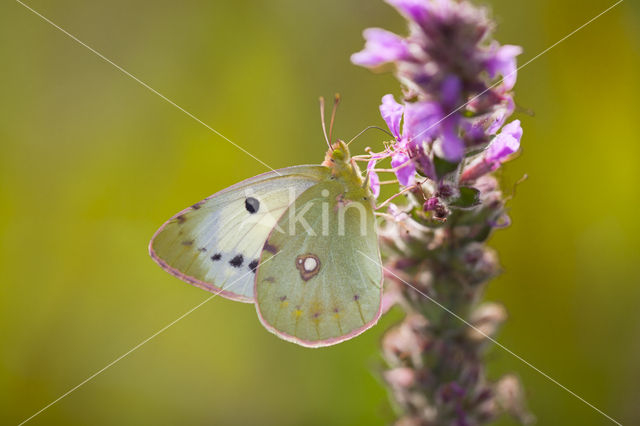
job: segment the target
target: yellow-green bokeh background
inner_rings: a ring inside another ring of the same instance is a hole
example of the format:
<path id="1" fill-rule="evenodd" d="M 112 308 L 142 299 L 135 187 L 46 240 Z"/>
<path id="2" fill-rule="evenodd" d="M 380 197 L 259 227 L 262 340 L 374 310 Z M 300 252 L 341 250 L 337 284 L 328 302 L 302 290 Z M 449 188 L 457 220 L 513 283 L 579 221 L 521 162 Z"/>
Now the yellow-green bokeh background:
<path id="1" fill-rule="evenodd" d="M 208 293 L 178 281 L 157 267 L 147 255 L 147 242 L 157 227 L 178 210 L 235 182 L 267 169 L 13 1 L 0 5 L 0 281 L 0 424 L 17 424 L 208 297 Z M 505 303 L 511 316 L 500 336 L 501 342 L 624 424 L 640 424 L 640 189 L 640 120 L 638 116 L 640 37 L 639 3 L 627 1 L 522 70 L 517 87 L 518 104 L 536 111 L 535 117 L 519 114 L 524 126 L 523 155 L 506 169 L 504 182 L 513 182 L 526 172 L 530 177 L 511 204 L 513 226 L 495 235 L 490 243 L 499 250 L 505 273 L 491 284 L 487 297 Z M 403 21 L 380 0 L 125 1 L 31 0 L 28 4 L 275 168 L 320 161 L 324 151 L 316 97 L 341 92 L 344 100 L 336 125 L 339 137 L 349 138 L 367 125 L 382 123 L 376 109 L 382 94 L 399 91 L 391 75 L 376 75 L 350 64 L 349 55 L 362 47 L 361 30 L 375 25 L 403 31 Z M 384 329 L 399 317 L 397 313 L 357 339 L 323 350 L 307 350 L 279 340 L 260 327 L 253 308 L 217 297 L 34 419 L 33 425 L 190 424 L 339 425 L 386 424 L 393 416 L 376 376 L 378 340 Z M 490 4 L 499 23 L 498 39 L 525 47 L 521 62 L 528 60 L 609 6 L 613 1 L 494 0 Z M 513 371 L 523 379 L 532 409 L 542 425 L 610 425 L 602 416 L 503 351 L 494 349 L 488 358 L 491 376 Z M 369 133 L 357 146 L 374 145 L 381 137 Z"/>

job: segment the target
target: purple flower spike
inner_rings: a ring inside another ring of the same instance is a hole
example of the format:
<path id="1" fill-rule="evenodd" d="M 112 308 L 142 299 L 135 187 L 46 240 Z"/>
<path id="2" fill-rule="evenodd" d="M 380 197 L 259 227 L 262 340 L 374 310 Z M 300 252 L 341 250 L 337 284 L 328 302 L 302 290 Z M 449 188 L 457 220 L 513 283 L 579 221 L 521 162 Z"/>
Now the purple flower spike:
<path id="1" fill-rule="evenodd" d="M 400 151 L 396 151 L 392 156 L 391 166 L 394 168 L 398 168 L 395 173 L 397 177 L 399 183 L 404 186 L 409 186 L 413 184 L 415 180 L 415 166 L 413 162 L 409 159 L 408 155 Z"/>
<path id="2" fill-rule="evenodd" d="M 496 43 L 492 47 L 491 55 L 488 59 L 486 65 L 488 71 L 491 78 L 495 78 L 499 74 L 503 76 L 503 86 L 506 92 L 507 91 L 511 90 L 515 85 L 517 78 L 517 66 L 516 57 L 522 53 L 522 48 L 514 45 L 506 45 L 499 47 Z"/>
<path id="3" fill-rule="evenodd" d="M 404 39 L 397 35 L 388 31 L 378 28 L 369 28 L 364 31 L 363 35 L 366 40 L 365 49 L 356 53 L 351 56 L 351 60 L 354 64 L 367 67 L 375 67 L 388 62 L 405 59 L 409 56 L 409 51 L 407 43 Z"/>
<path id="4" fill-rule="evenodd" d="M 392 94 L 387 94 L 382 99 L 382 103 L 380 106 L 380 112 L 388 127 L 396 139 L 400 139 L 400 124 L 404 111 L 404 106 L 396 102 Z"/>
<path id="5" fill-rule="evenodd" d="M 487 336 L 493 336 L 506 315 L 491 323 L 478 303 L 486 283 L 499 273 L 497 254 L 485 243 L 493 230 L 507 226 L 506 204 L 508 200 L 493 173 L 518 152 L 523 134 L 520 122 L 511 118 L 515 108 L 512 90 L 517 78 L 517 58 L 522 52 L 521 47 L 499 44 L 492 36 L 495 25 L 488 8 L 474 5 L 471 0 L 384 0 L 408 20 L 408 33 L 404 38 L 377 28 L 365 31 L 366 45 L 362 51 L 352 56 L 353 63 L 371 68 L 386 64 L 401 84 L 401 93 L 387 94 L 382 99 L 379 110 L 393 137 L 379 145 L 381 153 L 366 149 L 368 184 L 376 198 L 381 191 L 381 182 L 375 171 L 389 156 L 396 178 L 385 183 L 394 183 L 395 194 L 376 208 L 387 208 L 378 228 L 382 258 L 386 271 L 397 278 L 386 280 L 381 309 L 384 314 L 393 306 L 406 312 L 403 322 L 389 330 L 382 339 L 383 355 L 388 366 L 383 376 L 395 403 L 403 413 L 394 425 L 417 425 L 484 426 L 508 412 L 526 425 L 530 420 L 518 380 L 508 377 L 496 383 L 487 377 L 484 364 Z M 460 312 L 483 331 L 462 330 L 430 305 L 435 299 L 443 306 Z M 403 276 L 412 281 L 427 298 L 417 297 L 414 291 L 401 283 Z M 389 201 L 400 199 L 397 206 Z M 442 369 L 443 356 L 447 367 Z"/>
<path id="6" fill-rule="evenodd" d="M 516 152 L 520 146 L 520 142 L 523 132 L 521 125 L 519 120 L 515 120 L 504 127 L 501 133 L 497 136 L 496 136 L 487 149 L 486 153 L 485 160 L 492 163 L 500 163 L 506 160 L 508 156 Z"/>

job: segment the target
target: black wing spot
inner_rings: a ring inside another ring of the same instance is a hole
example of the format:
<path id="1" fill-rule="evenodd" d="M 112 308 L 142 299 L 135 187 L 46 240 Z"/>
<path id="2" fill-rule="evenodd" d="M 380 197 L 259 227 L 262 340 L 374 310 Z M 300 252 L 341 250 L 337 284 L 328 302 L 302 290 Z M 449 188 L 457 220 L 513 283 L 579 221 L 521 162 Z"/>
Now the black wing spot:
<path id="1" fill-rule="evenodd" d="M 260 207 L 260 203 L 258 199 L 251 197 L 249 197 L 245 199 L 245 207 L 248 212 L 252 214 L 257 213 Z"/>
<path id="2" fill-rule="evenodd" d="M 182 225 L 183 224 L 185 223 L 187 219 L 186 218 L 184 215 L 181 215 L 176 217 L 177 222 Z"/>
<path id="3" fill-rule="evenodd" d="M 238 268 L 241 266 L 242 266 L 244 260 L 242 255 L 238 254 L 240 255 L 237 255 L 229 261 L 229 264 L 234 267 Z"/>
<path id="4" fill-rule="evenodd" d="M 203 252 L 201 253 L 207 252 L 207 248 L 203 247 L 201 247 L 197 250 L 201 252 Z"/>
<path id="5" fill-rule="evenodd" d="M 360 298 L 360 296 L 356 294 L 356 295 L 353 296 L 353 300 L 356 301 L 358 301 Z"/>
<path id="6" fill-rule="evenodd" d="M 219 253 L 217 253 L 213 255 L 209 258 L 213 261 L 217 261 L 221 259 L 222 255 Z"/>
<path id="7" fill-rule="evenodd" d="M 282 296 L 278 299 L 282 302 L 284 302 L 287 298 L 286 294 L 285 296 Z"/>
<path id="8" fill-rule="evenodd" d="M 254 273 L 256 272 L 256 269 L 258 265 L 259 261 L 257 259 L 250 262 L 248 266 L 250 270 Z"/>

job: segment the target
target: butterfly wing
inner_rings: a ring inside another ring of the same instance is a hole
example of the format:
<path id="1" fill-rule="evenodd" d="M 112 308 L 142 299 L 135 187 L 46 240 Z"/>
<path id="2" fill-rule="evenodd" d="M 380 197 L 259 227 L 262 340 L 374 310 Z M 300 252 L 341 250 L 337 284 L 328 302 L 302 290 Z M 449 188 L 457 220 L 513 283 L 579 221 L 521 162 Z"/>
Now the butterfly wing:
<path id="1" fill-rule="evenodd" d="M 326 178 L 329 172 L 325 166 L 295 166 L 263 174 L 246 180 L 217 193 L 175 215 L 156 232 L 149 245 L 150 256 L 165 270 L 188 283 L 231 299 L 250 303 L 254 301 L 254 286 L 255 272 L 261 250 L 268 236 L 278 219 L 291 203 L 307 189 Z"/>
<path id="2" fill-rule="evenodd" d="M 327 180 L 308 189 L 287 209 L 268 238 L 261 256 L 256 278 L 256 307 L 261 321 L 266 328 L 282 338 L 309 347 L 329 346 L 354 337 L 374 325 L 381 315 L 382 273 L 373 209 L 366 197 L 344 200 L 345 187 L 338 182 Z"/>

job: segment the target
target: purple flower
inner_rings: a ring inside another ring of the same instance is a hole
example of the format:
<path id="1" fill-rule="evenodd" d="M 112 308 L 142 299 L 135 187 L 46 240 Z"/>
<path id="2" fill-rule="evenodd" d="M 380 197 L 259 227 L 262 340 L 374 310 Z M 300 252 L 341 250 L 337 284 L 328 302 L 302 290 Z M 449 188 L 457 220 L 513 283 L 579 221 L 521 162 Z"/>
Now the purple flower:
<path id="1" fill-rule="evenodd" d="M 390 94 L 383 96 L 379 111 L 396 140 L 391 164 L 393 168 L 397 168 L 396 173 L 399 182 L 405 186 L 413 185 L 415 179 L 416 163 L 426 169 L 425 173 L 432 174 L 431 159 L 425 157 L 426 153 L 422 147 L 424 141 L 429 141 L 437 129 L 436 123 L 441 119 L 441 108 L 437 103 L 429 102 L 409 103 L 403 106 L 395 101 L 393 95 Z M 403 117 L 404 121 L 400 130 Z"/>
<path id="2" fill-rule="evenodd" d="M 396 169 L 395 173 L 399 183 L 404 186 L 408 186 L 412 185 L 415 181 L 415 166 L 406 153 L 402 150 L 397 150 L 392 155 L 391 166 Z"/>
<path id="3" fill-rule="evenodd" d="M 431 138 L 436 135 L 439 129 L 437 124 L 443 119 L 442 109 L 438 103 L 425 101 L 426 102 L 416 102 L 405 104 L 404 120 L 402 136 L 408 141 L 414 143 L 418 143 Z"/>
<path id="4" fill-rule="evenodd" d="M 393 95 L 389 94 L 383 97 L 380 112 L 387 125 L 396 139 L 392 156 L 392 167 L 399 168 L 396 172 L 399 182 L 405 186 L 413 185 L 416 166 L 426 176 L 436 180 L 433 162 L 427 148 L 435 139 L 436 142 L 436 153 L 448 161 L 456 163 L 462 159 L 465 151 L 465 144 L 458 134 L 460 116 L 456 113 L 448 117 L 443 117 L 443 108 L 439 103 L 426 101 L 407 103 L 403 106 L 395 101 Z M 449 83 L 450 87 L 449 91 L 453 100 L 458 91 L 456 79 L 452 79 Z M 380 153 L 378 158 L 385 158 Z"/>
<path id="5" fill-rule="evenodd" d="M 454 75 L 450 75 L 443 82 L 441 88 L 441 101 L 444 107 L 448 110 L 455 110 L 459 106 L 458 104 L 461 93 L 462 87 L 462 83 L 459 77 Z"/>
<path id="6" fill-rule="evenodd" d="M 510 95 L 506 94 L 503 97 L 502 103 L 495 108 L 495 111 L 492 115 L 492 120 L 487 128 L 488 134 L 493 135 L 500 129 L 515 110 L 515 103 L 513 99 Z"/>
<path id="7" fill-rule="evenodd" d="M 510 45 L 499 46 L 496 42 L 490 47 L 490 55 L 485 64 L 491 78 L 495 78 L 499 74 L 503 76 L 503 86 L 506 92 L 507 91 L 511 90 L 515 85 L 517 78 L 517 66 L 516 57 L 522 53 L 522 48 L 518 46 Z"/>
<path id="8" fill-rule="evenodd" d="M 458 135 L 458 114 L 444 118 L 442 106 L 435 102 L 419 102 L 407 103 L 404 107 L 396 102 L 392 95 L 384 95 L 380 109 L 381 113 L 392 133 L 400 142 L 409 144 L 409 148 L 418 147 L 424 142 L 430 142 L 441 133 L 438 145 L 442 157 L 451 162 L 459 162 L 464 153 L 464 143 Z M 399 130 L 400 122 L 404 111 L 404 121 L 401 134 Z M 454 87 L 456 83 L 452 81 Z"/>
<path id="9" fill-rule="evenodd" d="M 396 222 L 405 221 L 409 218 L 406 212 L 401 209 L 396 205 L 394 203 L 390 203 L 389 205 L 388 212 L 394 219 Z"/>
<path id="10" fill-rule="evenodd" d="M 496 163 L 501 163 L 505 161 L 507 157 L 516 152 L 520 146 L 520 142 L 523 132 L 521 125 L 519 120 L 515 120 L 503 128 L 500 134 L 496 136 L 487 149 L 485 157 L 485 161 Z"/>
<path id="11" fill-rule="evenodd" d="M 442 122 L 442 134 L 438 146 L 439 149 L 442 153 L 441 157 L 452 163 L 458 163 L 463 157 L 465 150 L 465 145 L 458 135 L 458 121 L 457 116 L 454 115 L 449 117 Z"/>
<path id="12" fill-rule="evenodd" d="M 400 129 L 400 125 L 404 111 L 404 106 L 396 102 L 392 94 L 388 94 L 382 97 L 382 103 L 379 108 L 382 116 L 391 132 L 397 140 L 401 137 Z"/>
<path id="13" fill-rule="evenodd" d="M 474 6 L 466 1 L 442 0 L 385 0 L 409 21 L 409 35 L 405 38 L 378 28 L 367 29 L 364 33 L 366 41 L 364 50 L 353 55 L 351 60 L 356 64 L 371 68 L 388 62 L 395 65 L 396 75 L 405 87 L 405 99 L 411 99 L 400 105 L 390 94 L 383 97 L 380 111 L 397 143 L 392 147 L 394 164 L 399 165 L 408 158 L 415 164 L 398 169 L 398 178 L 403 184 L 412 181 L 411 173 L 416 169 L 425 176 L 437 179 L 430 166 L 435 155 L 451 163 L 460 163 L 468 149 L 485 145 L 492 135 L 496 134 L 513 111 L 513 102 L 509 93 L 516 81 L 516 57 L 523 51 L 519 46 L 503 45 L 487 40 L 493 25 L 487 17 L 486 9 Z M 496 90 L 484 91 L 498 75 L 503 76 L 503 84 Z M 463 101 L 473 99 L 467 106 Z"/>
<path id="14" fill-rule="evenodd" d="M 429 14 L 428 6 L 427 2 L 420 0 L 384 0 L 389 4 L 398 10 L 406 19 L 419 23 L 424 22 L 428 18 Z"/>
<path id="15" fill-rule="evenodd" d="M 490 107 L 489 111 L 474 118 L 470 119 L 462 120 L 461 124 L 463 128 L 465 142 L 468 147 L 475 147 L 481 145 L 485 145 L 490 139 L 494 135 L 502 128 L 506 121 L 511 115 L 516 107 L 512 97 L 508 92 L 501 95 L 496 95 L 501 102 Z M 476 111 L 476 108 L 481 106 L 476 104 L 472 104 L 471 109 Z"/>
<path id="16" fill-rule="evenodd" d="M 378 160 L 374 158 L 368 162 L 367 168 L 367 172 L 369 180 L 369 186 L 371 190 L 373 196 L 376 198 L 380 195 L 380 182 L 378 174 L 374 170 L 375 166 Z"/>
<path id="17" fill-rule="evenodd" d="M 356 53 L 351 56 L 351 60 L 354 64 L 367 67 L 375 67 L 385 63 L 405 59 L 409 57 L 409 51 L 407 43 L 404 39 L 397 35 L 385 30 L 377 28 L 369 28 L 364 31 L 363 35 L 366 41 L 365 48 L 360 52 Z"/>
<path id="18" fill-rule="evenodd" d="M 431 155 L 427 152 L 426 145 L 422 143 L 420 144 L 415 143 L 413 144 L 409 143 L 408 146 L 408 153 L 410 157 L 414 162 L 418 171 L 424 176 L 436 181 L 438 178 L 435 170 L 435 166 Z"/>
<path id="19" fill-rule="evenodd" d="M 519 150 L 520 146 L 520 141 L 523 133 L 519 119 L 515 120 L 503 128 L 500 134 L 495 137 L 489 145 L 481 157 L 472 162 L 470 166 L 464 170 L 461 176 L 461 182 L 472 181 L 499 168 L 501 164 L 508 160 L 510 156 Z"/>

